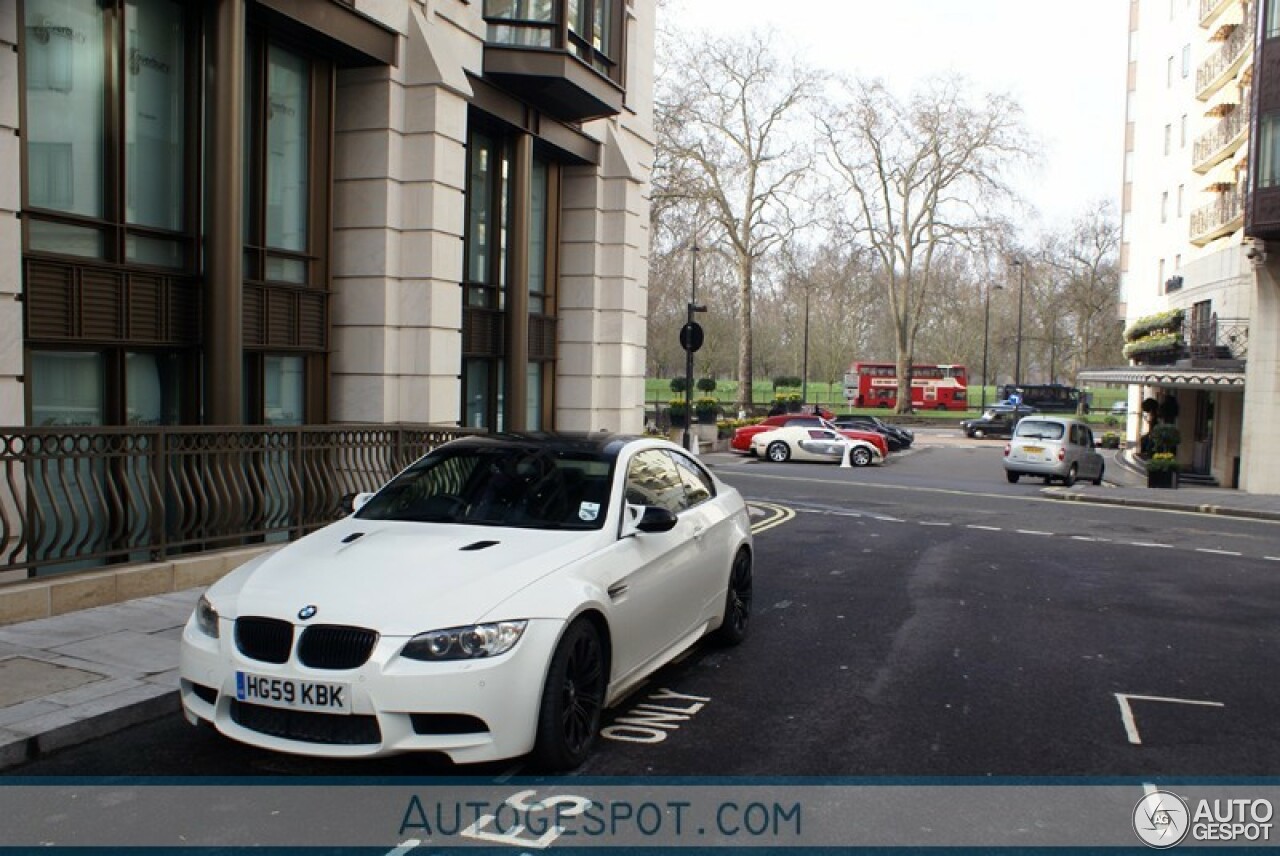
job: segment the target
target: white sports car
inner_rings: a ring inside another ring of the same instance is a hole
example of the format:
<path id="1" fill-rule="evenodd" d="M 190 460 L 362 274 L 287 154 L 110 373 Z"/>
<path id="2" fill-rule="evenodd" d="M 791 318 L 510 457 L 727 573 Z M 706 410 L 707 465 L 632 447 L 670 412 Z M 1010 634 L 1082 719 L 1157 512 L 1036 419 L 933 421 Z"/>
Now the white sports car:
<path id="1" fill-rule="evenodd" d="M 777 462 L 785 462 L 791 460 L 841 462 L 847 448 L 851 465 L 859 467 L 881 462 L 883 457 L 878 449 L 866 441 L 847 437 L 835 430 L 812 426 L 792 426 L 756 434 L 752 439 L 752 450 L 758 457 Z"/>
<path id="2" fill-rule="evenodd" d="M 407 468 L 377 493 L 357 496 L 353 515 L 240 567 L 207 590 L 183 631 L 180 671 L 182 705 L 189 722 L 210 722 L 223 734 L 248 744 L 286 752 L 329 757 L 374 756 L 414 750 L 442 752 L 457 762 L 477 762 L 529 754 L 543 769 L 569 769 L 586 759 L 596 736 L 602 711 L 707 633 L 730 645 L 744 639 L 751 609 L 753 543 L 743 497 L 679 447 L 664 440 L 599 434 L 474 437 L 446 443 Z"/>

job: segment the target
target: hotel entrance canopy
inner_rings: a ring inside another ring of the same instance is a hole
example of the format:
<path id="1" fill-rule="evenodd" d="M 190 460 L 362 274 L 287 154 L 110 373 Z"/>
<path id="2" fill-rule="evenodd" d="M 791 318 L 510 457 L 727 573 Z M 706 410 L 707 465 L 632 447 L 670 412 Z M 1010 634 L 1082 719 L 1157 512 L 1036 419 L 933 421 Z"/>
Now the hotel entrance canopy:
<path id="1" fill-rule="evenodd" d="M 1234 390 L 1243 391 L 1245 384 L 1244 367 L 1201 368 L 1185 368 L 1174 366 L 1132 366 L 1123 368 L 1088 370 L 1083 371 L 1078 374 L 1078 385 L 1106 384 L 1137 385 L 1196 390 Z"/>

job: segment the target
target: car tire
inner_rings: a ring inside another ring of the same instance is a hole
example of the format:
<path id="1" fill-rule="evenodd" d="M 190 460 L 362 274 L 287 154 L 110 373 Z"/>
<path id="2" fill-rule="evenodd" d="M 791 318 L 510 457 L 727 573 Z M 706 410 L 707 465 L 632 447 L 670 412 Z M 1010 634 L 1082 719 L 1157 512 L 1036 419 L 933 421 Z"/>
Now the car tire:
<path id="1" fill-rule="evenodd" d="M 770 461 L 777 462 L 785 462 L 789 460 L 791 456 L 791 451 L 789 445 L 782 441 L 774 441 L 767 446 L 766 451 L 766 455 Z"/>
<path id="2" fill-rule="evenodd" d="M 1072 464 L 1067 473 L 1063 478 L 1063 482 L 1064 486 L 1069 487 L 1073 486 L 1076 482 L 1078 478 L 1078 464 Z"/>
<path id="3" fill-rule="evenodd" d="M 1018 483 L 1020 477 L 1019 473 L 1011 471 L 1006 472 L 1007 481 L 1012 484 Z"/>
<path id="4" fill-rule="evenodd" d="M 739 550 L 731 567 L 727 589 L 725 608 L 722 623 L 713 634 L 713 641 L 719 645 L 728 646 L 738 645 L 746 638 L 750 621 L 753 585 L 752 556 L 746 548 Z"/>
<path id="5" fill-rule="evenodd" d="M 1096 486 L 1101 486 L 1103 482 L 1103 477 L 1105 473 L 1105 465 L 1101 465 L 1099 469 L 1098 476 L 1091 482 Z"/>
<path id="6" fill-rule="evenodd" d="M 985 431 L 982 429 L 974 429 L 969 433 L 972 438 L 982 439 L 985 435 Z"/>
<path id="7" fill-rule="evenodd" d="M 865 448 L 860 447 L 850 450 L 849 455 L 851 464 L 856 467 L 864 467 L 869 465 L 872 460 L 872 455 L 870 451 Z"/>
<path id="8" fill-rule="evenodd" d="M 549 772 L 567 771 L 577 767 L 590 755 L 599 729 L 607 681 L 604 650 L 598 630 L 587 619 L 577 619 L 564 633 L 551 659 L 539 709 L 533 760 L 540 769 Z"/>

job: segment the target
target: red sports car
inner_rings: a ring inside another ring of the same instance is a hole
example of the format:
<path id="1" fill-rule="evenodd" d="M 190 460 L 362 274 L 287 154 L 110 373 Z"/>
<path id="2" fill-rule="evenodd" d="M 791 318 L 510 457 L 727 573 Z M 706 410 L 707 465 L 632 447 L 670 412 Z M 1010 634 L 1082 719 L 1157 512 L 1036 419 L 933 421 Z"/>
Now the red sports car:
<path id="1" fill-rule="evenodd" d="M 789 426 L 820 426 L 824 421 L 818 415 L 790 413 L 766 417 L 761 423 L 736 428 L 730 444 L 732 450 L 747 454 L 752 454 L 751 443 L 752 437 L 761 432 Z M 885 438 L 877 432 L 836 428 L 840 433 L 849 438 L 867 441 L 876 447 L 884 457 L 888 457 L 888 447 Z"/>

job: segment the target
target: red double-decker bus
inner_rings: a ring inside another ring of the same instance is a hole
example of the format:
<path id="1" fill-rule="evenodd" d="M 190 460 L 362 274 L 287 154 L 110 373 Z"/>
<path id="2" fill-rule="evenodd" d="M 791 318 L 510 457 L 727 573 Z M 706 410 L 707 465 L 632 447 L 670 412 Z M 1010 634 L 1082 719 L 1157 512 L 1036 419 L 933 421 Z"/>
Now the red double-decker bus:
<path id="1" fill-rule="evenodd" d="M 967 373 L 964 365 L 947 365 L 915 364 L 912 370 L 911 392 L 913 409 L 967 410 Z M 845 395 L 851 406 L 893 408 L 897 405 L 898 383 L 895 364 L 891 362 L 858 362 L 853 364 L 844 379 Z"/>

